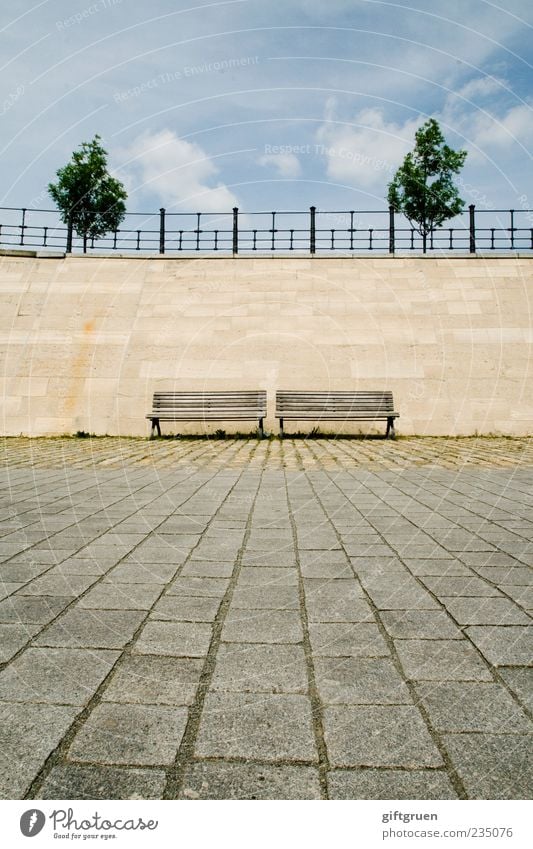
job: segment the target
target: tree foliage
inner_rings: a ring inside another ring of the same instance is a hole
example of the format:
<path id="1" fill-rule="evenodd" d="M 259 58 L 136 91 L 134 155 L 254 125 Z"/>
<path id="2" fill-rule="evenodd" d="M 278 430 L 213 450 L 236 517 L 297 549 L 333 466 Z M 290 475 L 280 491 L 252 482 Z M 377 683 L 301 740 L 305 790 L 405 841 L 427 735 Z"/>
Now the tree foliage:
<path id="1" fill-rule="evenodd" d="M 464 202 L 459 196 L 458 190 L 453 181 L 453 175 L 458 173 L 462 167 L 467 155 L 466 150 L 455 151 L 447 145 L 439 125 L 435 119 L 431 118 L 415 133 L 415 149 L 408 153 L 388 188 L 388 202 L 395 210 L 403 213 L 422 236 L 424 253 L 426 251 L 427 235 L 447 220 L 460 214 L 464 208 Z"/>
<path id="2" fill-rule="evenodd" d="M 125 201 L 128 195 L 122 183 L 110 175 L 107 169 L 107 152 L 101 147 L 99 135 L 95 135 L 91 142 L 82 142 L 79 149 L 74 152 L 69 163 L 57 171 L 57 182 L 49 184 L 48 191 L 59 209 L 62 221 L 68 225 L 70 221 L 74 229 L 83 239 L 85 253 L 88 238 L 98 238 L 118 228 L 126 213 Z"/>

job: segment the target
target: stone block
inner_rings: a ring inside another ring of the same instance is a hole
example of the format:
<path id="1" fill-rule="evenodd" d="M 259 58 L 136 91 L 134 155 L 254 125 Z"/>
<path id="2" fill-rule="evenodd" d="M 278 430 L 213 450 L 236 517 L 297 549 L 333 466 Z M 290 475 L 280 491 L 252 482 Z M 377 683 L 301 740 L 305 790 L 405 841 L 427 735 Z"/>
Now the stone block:
<path id="1" fill-rule="evenodd" d="M 173 764 L 186 726 L 188 712 L 186 708 L 167 707 L 148 705 L 101 703 L 91 713 L 76 735 L 68 751 L 68 757 L 73 760 L 106 764 L 126 764 L 134 766 Z"/>

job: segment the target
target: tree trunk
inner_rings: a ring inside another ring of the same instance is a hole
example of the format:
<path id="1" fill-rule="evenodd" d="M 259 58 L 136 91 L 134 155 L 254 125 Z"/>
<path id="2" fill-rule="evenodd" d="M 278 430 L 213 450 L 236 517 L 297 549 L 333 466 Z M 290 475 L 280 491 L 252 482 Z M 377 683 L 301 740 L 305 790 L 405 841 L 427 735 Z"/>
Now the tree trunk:
<path id="1" fill-rule="evenodd" d="M 87 252 L 87 235 L 85 232 L 83 235 L 83 253 L 86 254 Z"/>
<path id="2" fill-rule="evenodd" d="M 423 253 L 426 254 L 427 250 L 427 233 L 424 229 L 422 236 L 423 240 Z"/>

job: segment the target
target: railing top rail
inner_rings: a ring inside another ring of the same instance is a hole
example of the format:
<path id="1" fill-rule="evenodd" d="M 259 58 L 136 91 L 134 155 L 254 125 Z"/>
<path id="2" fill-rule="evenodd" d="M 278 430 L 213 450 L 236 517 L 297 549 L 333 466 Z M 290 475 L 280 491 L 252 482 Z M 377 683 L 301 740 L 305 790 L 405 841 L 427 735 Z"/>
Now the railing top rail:
<path id="1" fill-rule="evenodd" d="M 187 211 L 173 211 L 164 208 L 153 211 L 127 211 L 127 216 L 158 216 L 162 210 L 169 216 L 189 216 L 193 215 L 212 216 L 231 215 L 234 210 L 214 211 L 191 210 Z M 338 210 L 338 209 L 321 208 L 314 206 L 313 209 L 320 214 L 384 214 L 389 212 L 390 206 L 372 209 L 356 208 Z M 274 214 L 293 215 L 305 215 L 309 213 L 309 207 L 302 209 L 280 209 L 248 210 L 236 208 L 240 215 L 270 215 Z M 476 214 L 483 213 L 507 213 L 511 212 L 522 213 L 532 213 L 533 209 L 520 207 L 492 208 L 481 208 L 475 207 Z M 35 213 L 39 212 L 59 215 L 59 210 L 28 206 L 24 207 L 0 206 L 0 210 L 20 212 L 24 211 Z M 467 215 L 468 207 L 462 212 Z M 395 214 L 401 214 L 397 210 Z"/>

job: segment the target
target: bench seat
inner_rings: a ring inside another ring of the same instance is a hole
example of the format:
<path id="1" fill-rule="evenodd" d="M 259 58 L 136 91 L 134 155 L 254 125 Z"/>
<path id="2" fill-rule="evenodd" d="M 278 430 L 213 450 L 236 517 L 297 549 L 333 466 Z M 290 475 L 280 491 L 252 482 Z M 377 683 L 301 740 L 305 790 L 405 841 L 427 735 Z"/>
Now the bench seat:
<path id="1" fill-rule="evenodd" d="M 240 421 L 257 419 L 260 432 L 263 437 L 264 431 L 263 423 L 266 416 L 266 391 L 230 391 L 228 392 L 155 392 L 153 398 L 152 411 L 145 417 L 151 421 L 151 438 L 156 434 L 161 436 L 160 422 L 232 420 Z"/>
<path id="2" fill-rule="evenodd" d="M 276 416 L 280 424 L 280 433 L 283 437 L 284 420 L 297 420 L 316 421 L 325 420 L 348 421 L 387 421 L 386 437 L 395 437 L 394 420 L 400 416 L 394 409 L 392 392 L 385 391 L 358 391 L 354 392 L 278 391 L 276 395 Z"/>

